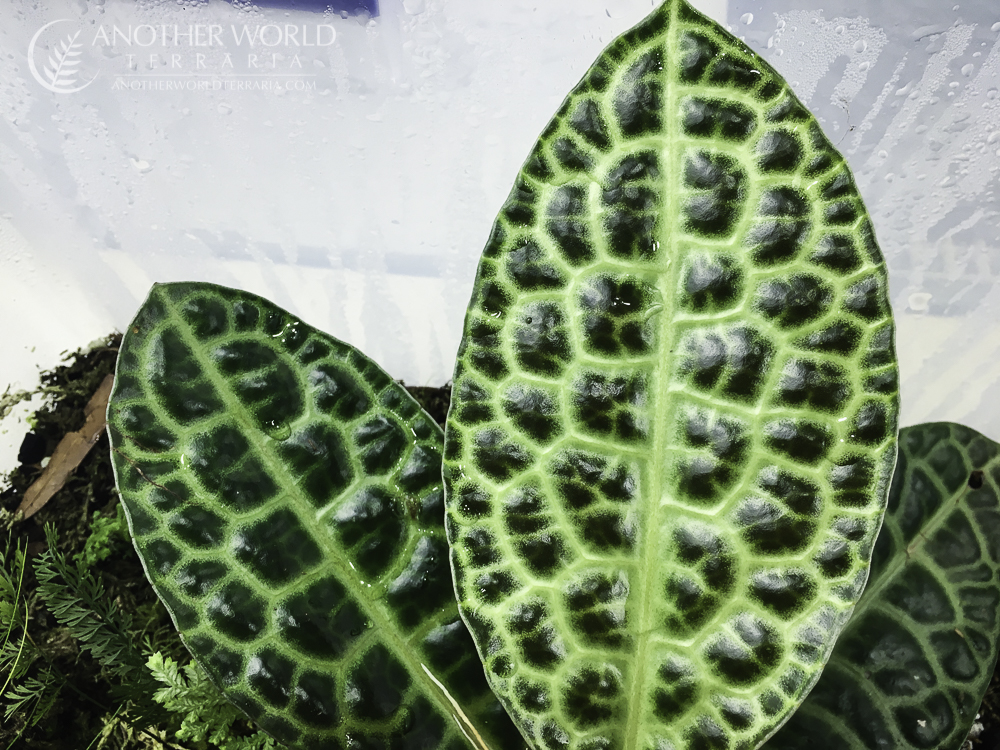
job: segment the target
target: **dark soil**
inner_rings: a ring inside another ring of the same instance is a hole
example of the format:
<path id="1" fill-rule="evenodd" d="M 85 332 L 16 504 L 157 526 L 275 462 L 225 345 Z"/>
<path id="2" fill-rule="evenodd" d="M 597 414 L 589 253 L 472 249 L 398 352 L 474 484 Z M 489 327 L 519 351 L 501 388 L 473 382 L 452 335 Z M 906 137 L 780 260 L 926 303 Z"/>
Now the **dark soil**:
<path id="1" fill-rule="evenodd" d="M 102 347 L 69 356 L 65 364 L 43 374 L 41 389 L 47 396 L 47 403 L 37 412 L 31 432 L 25 436 L 19 458 L 21 465 L 0 482 L 0 551 L 13 549 L 18 541 L 27 548 L 30 561 L 46 548 L 44 525 L 54 525 L 61 550 L 70 557 L 82 550 L 90 534 L 95 512 L 114 516 L 117 500 L 106 433 L 101 438 L 63 488 L 36 515 L 26 521 L 15 521 L 12 516 L 27 489 L 41 473 L 41 459 L 50 456 L 63 435 L 83 427 L 83 409 L 106 374 L 113 372 L 120 336 L 111 336 Z M 122 704 L 123 687 L 106 678 L 105 672 L 55 620 L 35 593 L 36 583 L 29 564 L 22 595 L 29 603 L 29 635 L 53 666 L 65 676 L 68 682 L 44 718 L 32 727 L 25 727 L 24 716 L 15 713 L 8 721 L 1 718 L 8 701 L 0 701 L 0 748 L 5 748 L 20 735 L 14 747 L 44 750 L 80 750 L 89 747 L 105 726 L 105 718 Z M 183 662 L 185 653 L 166 612 L 148 584 L 140 563 L 128 539 L 116 539 L 114 552 L 92 570 L 101 577 L 110 598 L 133 617 L 137 629 L 135 638 L 150 638 L 153 647 Z M 1000 750 L 1000 670 L 995 672 L 981 710 L 982 730 L 970 745 L 977 750 Z M 444 424 L 451 392 L 447 388 L 412 387 L 407 389 L 439 424 Z M 140 736 L 121 731 L 107 739 L 104 747 L 134 750 L 151 746 Z"/>

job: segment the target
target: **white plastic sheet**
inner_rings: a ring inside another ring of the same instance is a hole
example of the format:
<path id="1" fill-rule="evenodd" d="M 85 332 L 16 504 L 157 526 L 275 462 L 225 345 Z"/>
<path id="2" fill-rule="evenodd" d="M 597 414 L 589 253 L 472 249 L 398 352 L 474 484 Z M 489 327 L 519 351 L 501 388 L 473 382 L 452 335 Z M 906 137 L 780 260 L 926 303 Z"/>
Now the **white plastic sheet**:
<path id="1" fill-rule="evenodd" d="M 382 0 L 377 18 L 258 7 L 243 0 L 53 0 L 44 4 L 13 0 L 0 13 L 0 386 L 34 387 L 38 368 L 114 328 L 123 329 L 153 281 L 196 279 L 238 286 L 269 297 L 309 322 L 362 348 L 395 376 L 415 385 L 442 385 L 449 377 L 476 263 L 495 215 L 539 131 L 603 46 L 650 11 L 651 0 Z M 960 420 L 1000 440 L 1000 239 L 997 190 L 1000 173 L 1000 7 L 992 0 L 948 4 L 912 0 L 905 11 L 877 0 L 704 0 L 696 4 L 749 43 L 784 74 L 849 158 L 890 265 L 893 302 L 898 316 L 904 422 Z M 0 428 L 0 470 L 10 469 L 25 427 L 10 417 Z"/>

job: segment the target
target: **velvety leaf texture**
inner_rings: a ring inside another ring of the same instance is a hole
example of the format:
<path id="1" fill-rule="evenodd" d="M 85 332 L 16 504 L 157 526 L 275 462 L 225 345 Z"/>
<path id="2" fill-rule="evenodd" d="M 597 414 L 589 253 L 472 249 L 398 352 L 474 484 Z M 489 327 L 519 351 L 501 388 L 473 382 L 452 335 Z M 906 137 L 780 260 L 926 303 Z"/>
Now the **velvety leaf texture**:
<path id="1" fill-rule="evenodd" d="M 907 428 L 899 433 L 899 456 L 884 523 L 875 546 L 870 581 L 820 680 L 796 714 L 765 746 L 769 750 L 957 750 L 966 738 L 992 676 L 1000 637 L 1000 446 L 968 427 L 938 422 Z"/>
<path id="2" fill-rule="evenodd" d="M 669 0 L 604 51 L 545 129 L 515 181 L 480 262 L 457 363 L 445 444 L 447 527 L 460 607 L 485 664 L 490 683 L 532 745 L 553 750 L 756 748 L 782 724 L 814 683 L 866 582 L 872 547 L 884 510 L 896 450 L 897 374 L 884 262 L 848 167 L 777 73 L 741 43 L 680 0 Z"/>
<path id="3" fill-rule="evenodd" d="M 230 700 L 278 740 L 296 749 L 523 749 L 524 742 L 490 691 L 453 597 L 444 529 L 440 429 L 402 388 L 365 356 L 257 296 L 206 283 L 156 285 L 123 338 L 108 418 L 116 477 L 136 546 L 154 588 L 170 612 L 188 648 Z"/>

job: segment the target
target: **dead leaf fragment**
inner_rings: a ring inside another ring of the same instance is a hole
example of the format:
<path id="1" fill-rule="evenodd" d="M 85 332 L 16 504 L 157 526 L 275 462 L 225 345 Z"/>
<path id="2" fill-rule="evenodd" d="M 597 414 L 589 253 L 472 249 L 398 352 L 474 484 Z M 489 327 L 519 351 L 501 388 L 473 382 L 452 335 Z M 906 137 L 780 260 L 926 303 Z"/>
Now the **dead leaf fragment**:
<path id="1" fill-rule="evenodd" d="M 25 519 L 33 515 L 45 505 L 51 497 L 63 487 L 70 476 L 98 440 L 106 425 L 106 410 L 114 379 L 113 375 L 108 374 L 89 401 L 84 410 L 86 421 L 84 425 L 79 431 L 66 434 L 60 441 L 40 477 L 30 486 L 17 510 L 22 512 Z"/>

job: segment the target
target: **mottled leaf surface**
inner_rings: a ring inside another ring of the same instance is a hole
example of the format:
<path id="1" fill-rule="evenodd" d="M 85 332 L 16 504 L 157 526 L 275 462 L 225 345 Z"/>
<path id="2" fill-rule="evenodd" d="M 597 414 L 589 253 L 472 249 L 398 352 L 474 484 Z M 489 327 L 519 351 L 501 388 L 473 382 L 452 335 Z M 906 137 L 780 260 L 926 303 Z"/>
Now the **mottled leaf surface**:
<path id="1" fill-rule="evenodd" d="M 977 714 L 994 669 L 1000 637 L 1000 445 L 967 427 L 937 422 L 903 429 L 899 437 L 899 456 L 884 523 L 876 543 L 870 581 L 819 682 L 791 720 L 766 745 L 767 750 L 956 750 L 962 745 Z"/>
<path id="2" fill-rule="evenodd" d="M 489 689 L 454 600 L 448 565 L 441 476 L 442 432 L 399 385 L 360 352 L 318 331 L 258 296 L 205 283 L 156 285 L 123 338 L 108 417 L 116 477 L 136 546 L 151 582 L 169 610 L 188 648 L 228 698 L 275 738 L 292 747 L 310 749 L 522 748 L 524 743 Z"/>
<path id="3" fill-rule="evenodd" d="M 556 750 L 756 748 L 786 719 L 815 681 L 864 586 L 896 455 L 897 375 L 884 263 L 848 167 L 780 77 L 741 43 L 680 0 L 669 0 L 606 49 L 547 126 L 515 181 L 481 259 L 456 368 L 445 450 L 449 542 L 459 601 L 495 691 L 534 746 Z"/>

